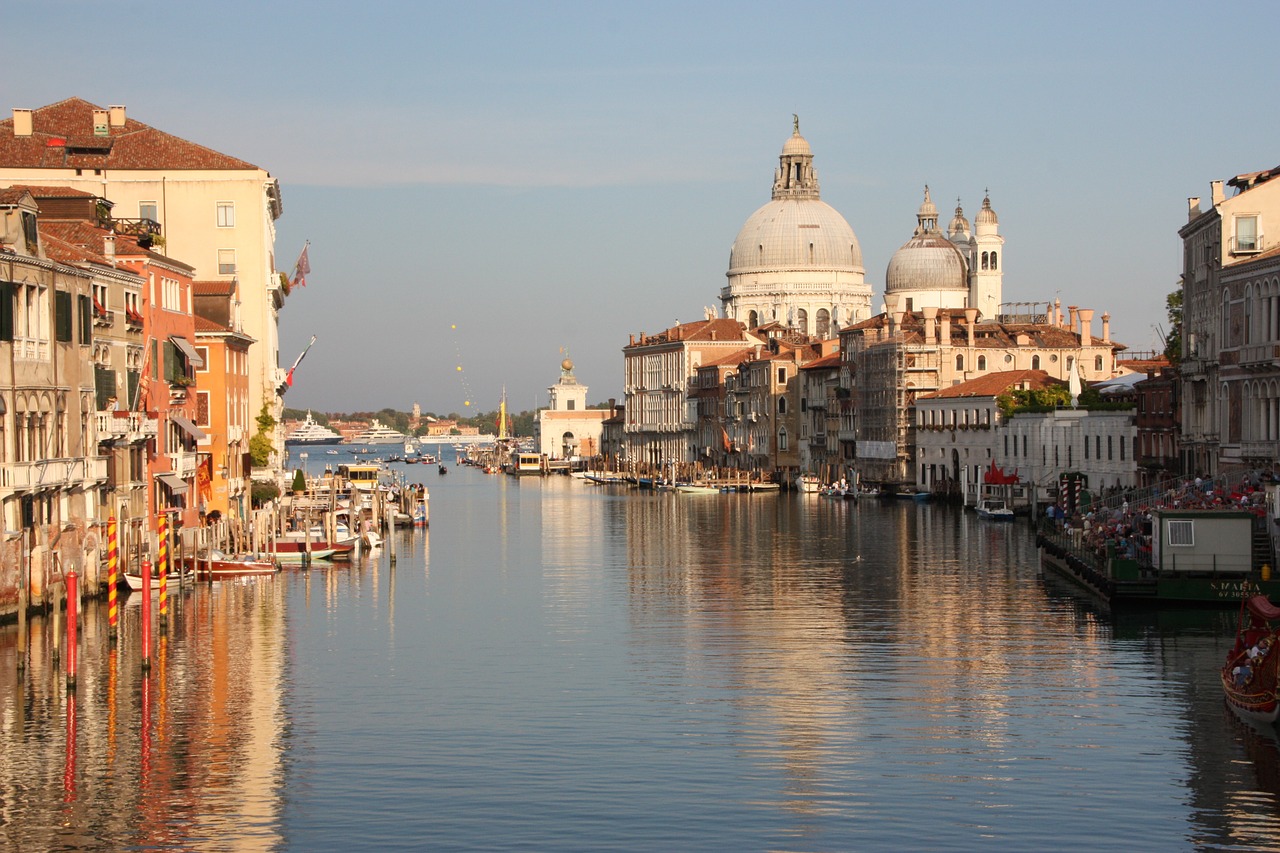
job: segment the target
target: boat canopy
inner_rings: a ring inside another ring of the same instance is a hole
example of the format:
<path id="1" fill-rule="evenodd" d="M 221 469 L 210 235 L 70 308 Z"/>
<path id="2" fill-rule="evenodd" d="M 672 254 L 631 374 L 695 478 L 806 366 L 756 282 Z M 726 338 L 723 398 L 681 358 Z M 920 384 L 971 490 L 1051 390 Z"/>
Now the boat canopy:
<path id="1" fill-rule="evenodd" d="M 1247 608 L 1256 621 L 1268 621 L 1280 620 L 1280 608 L 1275 605 L 1264 595 L 1254 595 L 1247 600 Z"/>

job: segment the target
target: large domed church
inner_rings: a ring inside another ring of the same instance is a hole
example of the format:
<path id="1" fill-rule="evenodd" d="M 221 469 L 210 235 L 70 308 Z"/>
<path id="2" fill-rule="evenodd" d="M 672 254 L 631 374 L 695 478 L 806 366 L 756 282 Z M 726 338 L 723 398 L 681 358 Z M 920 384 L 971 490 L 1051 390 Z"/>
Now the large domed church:
<path id="1" fill-rule="evenodd" d="M 720 293 L 726 317 L 745 323 L 749 329 L 777 321 L 805 334 L 829 339 L 842 327 L 871 317 L 872 291 L 866 282 L 861 250 L 857 237 L 843 216 L 821 199 L 810 143 L 800 134 L 798 118 L 794 118 L 792 135 L 784 143 L 773 182 L 772 199 L 750 216 L 736 237 L 731 252 L 726 286 Z"/>

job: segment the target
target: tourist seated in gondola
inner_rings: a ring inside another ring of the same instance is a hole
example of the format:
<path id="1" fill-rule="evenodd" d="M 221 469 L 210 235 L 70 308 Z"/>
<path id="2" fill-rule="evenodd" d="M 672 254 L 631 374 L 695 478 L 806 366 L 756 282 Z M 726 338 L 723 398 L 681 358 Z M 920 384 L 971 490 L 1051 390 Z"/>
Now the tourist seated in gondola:
<path id="1" fill-rule="evenodd" d="M 1233 668 L 1232 673 L 1234 677 L 1236 687 L 1242 687 L 1248 682 L 1252 675 L 1252 668 L 1250 664 L 1246 662 L 1239 665 Z"/>

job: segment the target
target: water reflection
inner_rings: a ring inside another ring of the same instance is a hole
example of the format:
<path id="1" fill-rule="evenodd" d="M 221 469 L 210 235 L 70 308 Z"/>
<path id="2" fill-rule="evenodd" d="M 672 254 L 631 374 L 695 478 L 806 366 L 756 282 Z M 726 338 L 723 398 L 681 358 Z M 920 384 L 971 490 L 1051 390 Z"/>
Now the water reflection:
<path id="1" fill-rule="evenodd" d="M 1030 536 L 1022 526 L 990 524 L 954 508 L 774 495 L 681 496 L 585 486 L 565 478 L 514 480 L 458 470 L 433 490 L 432 531 L 398 531 L 395 567 L 386 551 L 285 573 L 272 581 L 198 589 L 176 598 L 172 633 L 157 640 L 149 678 L 138 669 L 138 607 L 126 605 L 118 651 L 106 644 L 105 608 L 86 608 L 78 692 L 70 704 L 45 621 L 33 624 L 29 668 L 16 676 L 15 631 L 0 630 L 0 815 L 8 840 L 24 849 L 168 846 L 183 849 L 521 848 L 526 849 L 1099 849 L 1280 848 L 1280 759 L 1273 734 L 1245 727 L 1224 711 L 1214 673 L 1235 614 L 1189 611 L 1109 614 L 1057 587 L 1039 572 Z"/>

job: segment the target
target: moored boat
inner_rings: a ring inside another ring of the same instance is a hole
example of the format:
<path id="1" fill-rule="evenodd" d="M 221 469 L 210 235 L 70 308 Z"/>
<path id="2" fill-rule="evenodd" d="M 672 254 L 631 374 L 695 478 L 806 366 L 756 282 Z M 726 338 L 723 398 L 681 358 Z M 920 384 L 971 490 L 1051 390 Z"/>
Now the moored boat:
<path id="1" fill-rule="evenodd" d="M 1254 595 L 1243 599 L 1235 641 L 1223 664 L 1220 675 L 1226 701 L 1236 713 L 1248 720 L 1263 723 L 1274 723 L 1280 714 L 1280 702 L 1277 698 L 1277 680 L 1280 652 L 1277 648 L 1278 632 L 1280 628 L 1280 609 L 1264 595 Z"/>
<path id="2" fill-rule="evenodd" d="M 207 557 L 186 558 L 176 561 L 179 566 L 189 572 L 194 572 L 196 580 L 218 580 L 250 576 L 266 576 L 275 574 L 279 568 L 275 561 L 248 555 L 230 555 L 214 549 Z"/>
<path id="3" fill-rule="evenodd" d="M 364 431 L 351 438 L 347 443 L 351 444 L 368 445 L 403 444 L 406 439 L 406 435 L 384 425 L 375 418 Z"/>
<path id="4" fill-rule="evenodd" d="M 675 491 L 684 494 L 719 494 L 721 490 L 717 487 L 701 484 L 687 483 L 675 484 Z"/>
<path id="5" fill-rule="evenodd" d="M 131 574 L 126 572 L 120 575 L 121 581 L 126 588 L 132 592 L 141 591 L 143 578 L 138 574 Z M 166 583 L 169 587 L 173 587 L 183 581 L 190 583 L 195 579 L 189 574 L 185 577 L 180 577 L 176 570 L 171 570 L 166 576 Z M 151 595 L 157 595 L 159 588 L 159 577 L 153 574 L 150 585 Z"/>
<path id="6" fill-rule="evenodd" d="M 331 445 L 342 442 L 342 436 L 337 432 L 314 421 L 312 414 L 309 410 L 303 423 L 286 437 L 286 446 Z"/>
<path id="7" fill-rule="evenodd" d="M 796 490 L 802 493 L 817 493 L 821 491 L 822 486 L 819 477 L 815 474 L 799 474 L 795 481 L 795 486 Z"/>
<path id="8" fill-rule="evenodd" d="M 983 499 L 975 509 L 978 516 L 989 520 L 1004 521 L 1011 521 L 1015 518 L 1013 512 L 1001 499 Z"/>

